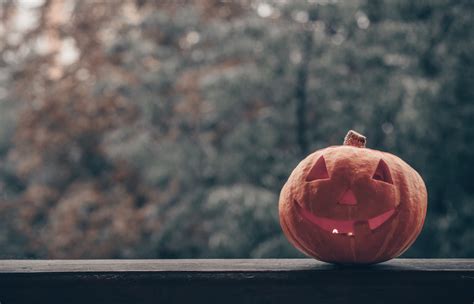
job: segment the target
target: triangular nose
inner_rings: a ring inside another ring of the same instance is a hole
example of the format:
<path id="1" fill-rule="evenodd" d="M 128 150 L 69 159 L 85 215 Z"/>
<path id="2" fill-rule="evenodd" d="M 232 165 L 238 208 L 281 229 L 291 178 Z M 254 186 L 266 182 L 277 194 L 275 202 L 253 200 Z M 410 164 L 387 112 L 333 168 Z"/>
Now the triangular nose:
<path id="1" fill-rule="evenodd" d="M 357 201 L 354 194 L 351 189 L 348 189 L 343 195 L 341 198 L 339 202 L 340 204 L 349 205 L 356 205 L 357 203 Z"/>

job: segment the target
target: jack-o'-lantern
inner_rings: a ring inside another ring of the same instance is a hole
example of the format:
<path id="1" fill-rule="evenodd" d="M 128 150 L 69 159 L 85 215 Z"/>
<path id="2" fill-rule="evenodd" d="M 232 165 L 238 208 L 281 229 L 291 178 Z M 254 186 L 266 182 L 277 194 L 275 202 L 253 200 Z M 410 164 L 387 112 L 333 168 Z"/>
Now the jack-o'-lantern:
<path id="1" fill-rule="evenodd" d="M 281 191 L 279 205 L 280 223 L 285 234 L 291 243 L 302 252 L 321 261 L 346 264 L 370 264 L 389 260 L 402 254 L 414 241 L 420 232 L 424 222 L 427 206 L 427 192 L 423 180 L 415 170 L 398 157 L 388 153 L 365 148 L 366 138 L 351 129 L 347 135 L 342 146 L 334 146 L 319 150 L 311 154 L 298 164 Z"/>

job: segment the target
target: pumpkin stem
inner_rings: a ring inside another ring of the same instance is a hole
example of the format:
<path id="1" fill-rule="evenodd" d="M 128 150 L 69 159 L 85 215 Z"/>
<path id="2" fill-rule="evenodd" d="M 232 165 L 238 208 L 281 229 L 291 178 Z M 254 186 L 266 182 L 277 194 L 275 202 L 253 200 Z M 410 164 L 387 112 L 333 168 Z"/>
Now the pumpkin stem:
<path id="1" fill-rule="evenodd" d="M 366 146 L 366 137 L 359 133 L 353 130 L 349 130 L 347 134 L 344 139 L 343 145 L 347 145 L 361 148 L 365 148 Z"/>

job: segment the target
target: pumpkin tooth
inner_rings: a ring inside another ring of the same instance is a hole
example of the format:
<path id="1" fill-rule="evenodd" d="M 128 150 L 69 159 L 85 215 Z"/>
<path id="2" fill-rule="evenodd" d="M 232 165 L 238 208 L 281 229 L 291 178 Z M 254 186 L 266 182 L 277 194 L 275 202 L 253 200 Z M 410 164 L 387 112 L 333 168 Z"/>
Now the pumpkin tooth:
<path id="1" fill-rule="evenodd" d="M 394 214 L 395 210 L 396 209 L 392 209 L 379 215 L 368 220 L 369 226 L 371 230 L 373 230 L 377 228 L 385 222 Z"/>

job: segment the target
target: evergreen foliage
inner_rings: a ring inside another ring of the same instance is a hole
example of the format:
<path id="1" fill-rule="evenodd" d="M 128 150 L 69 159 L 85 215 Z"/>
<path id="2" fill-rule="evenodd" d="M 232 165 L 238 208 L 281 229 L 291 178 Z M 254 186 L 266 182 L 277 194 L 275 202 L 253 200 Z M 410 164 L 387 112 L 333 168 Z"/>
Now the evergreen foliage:
<path id="1" fill-rule="evenodd" d="M 300 255 L 284 238 L 278 223 L 278 193 L 292 169 L 305 154 L 323 147 L 340 144 L 348 128 L 366 134 L 369 147 L 397 154 L 421 173 L 427 184 L 429 199 L 427 222 L 420 238 L 404 256 L 417 257 L 473 257 L 474 234 L 470 222 L 474 215 L 474 188 L 471 181 L 474 164 L 474 38 L 474 5 L 469 1 L 434 0 L 430 1 L 386 0 L 368 1 L 230 1 L 208 0 L 178 1 L 49 1 L 27 8 L 24 2 L 6 1 L 1 4 L 0 91 L 0 257 L 59 258 L 141 258 L 296 257 Z"/>

